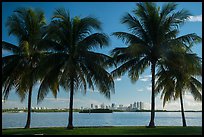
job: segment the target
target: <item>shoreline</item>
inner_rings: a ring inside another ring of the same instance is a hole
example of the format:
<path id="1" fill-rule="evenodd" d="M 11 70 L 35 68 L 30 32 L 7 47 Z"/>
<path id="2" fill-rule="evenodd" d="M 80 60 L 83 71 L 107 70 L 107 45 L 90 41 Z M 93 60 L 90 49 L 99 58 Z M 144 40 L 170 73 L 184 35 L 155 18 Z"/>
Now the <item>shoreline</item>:
<path id="1" fill-rule="evenodd" d="M 147 127 L 144 125 L 139 126 L 131 125 L 114 125 L 110 126 L 74 126 L 75 129 L 80 128 L 105 128 L 120 127 Z M 47 127 L 43 126 L 42 127 L 38 126 L 39 127 L 32 127 L 29 129 L 37 129 L 44 128 L 42 129 L 51 128 L 67 128 L 64 126 L 51 126 Z M 6 128 L 2 128 L 2 130 L 13 129 L 24 129 L 24 127 L 10 127 Z M 168 125 L 170 126 L 155 126 L 158 127 L 183 127 L 181 126 L 174 126 Z M 203 127 L 201 126 L 186 126 L 189 127 Z"/>
<path id="2" fill-rule="evenodd" d="M 30 113 L 43 113 L 58 112 L 69 112 L 67 111 L 34 111 Z M 142 111 L 114 111 L 114 109 L 112 113 L 117 112 L 152 112 L 150 110 Z M 19 111 L 21 112 L 17 111 L 6 111 L 1 113 L 25 113 L 28 111 Z M 161 111 L 159 110 L 154 112 L 182 112 L 180 111 L 174 111 L 168 110 L 170 111 L 166 110 L 168 111 Z M 201 111 L 192 111 L 190 110 L 188 111 L 189 110 L 183 112 L 203 112 Z M 74 111 L 79 113 L 81 112 L 78 111 Z M 104 113 L 106 112 L 101 112 Z"/>

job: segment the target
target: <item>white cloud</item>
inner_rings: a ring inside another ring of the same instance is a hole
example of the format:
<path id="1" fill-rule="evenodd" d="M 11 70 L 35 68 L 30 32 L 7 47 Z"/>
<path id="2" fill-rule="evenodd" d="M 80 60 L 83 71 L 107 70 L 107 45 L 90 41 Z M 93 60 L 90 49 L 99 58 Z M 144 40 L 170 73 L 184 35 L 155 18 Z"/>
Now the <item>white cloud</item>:
<path id="1" fill-rule="evenodd" d="M 17 101 L 11 100 L 4 100 L 6 102 L 3 103 L 2 104 L 2 108 L 10 108 L 19 107 L 20 108 L 25 107 L 26 103 L 24 102 Z M 3 102 L 3 100 L 1 101 Z"/>
<path id="2" fill-rule="evenodd" d="M 92 99 L 87 99 L 89 100 L 85 100 L 85 102 L 87 105 L 91 105 L 92 104 L 97 105 L 102 104 L 100 101 Z"/>
<path id="3" fill-rule="evenodd" d="M 45 100 L 57 102 L 69 102 L 69 99 L 67 98 L 68 99 L 64 98 L 45 98 Z"/>
<path id="4" fill-rule="evenodd" d="M 145 82 L 150 80 L 147 78 L 140 78 L 141 81 L 144 81 Z"/>
<path id="5" fill-rule="evenodd" d="M 69 99 L 70 101 L 69 97 L 65 98 L 55 98 L 57 99 L 50 97 L 48 98 L 44 98 L 44 100 L 40 103 L 42 104 L 38 104 L 32 103 L 32 107 L 39 107 L 56 108 L 68 108 L 69 106 Z M 85 108 L 90 107 L 91 104 L 98 105 L 102 104 L 98 100 L 86 98 L 80 98 L 74 97 L 73 102 L 74 108 L 79 108 L 83 107 Z M 19 102 L 12 102 L 12 105 L 10 101 L 9 105 L 6 101 L 7 104 L 3 105 L 3 102 L 2 104 L 4 107 L 5 108 L 23 107 L 27 107 L 27 104 L 26 103 L 22 104 Z"/>
<path id="6" fill-rule="evenodd" d="M 122 78 L 118 78 L 115 80 L 120 81 L 122 80 Z"/>
<path id="7" fill-rule="evenodd" d="M 152 105 L 146 102 L 142 102 L 144 103 L 144 109 L 150 110 L 151 106 Z"/>
<path id="8" fill-rule="evenodd" d="M 121 81 L 123 79 L 120 77 L 115 79 L 117 81 Z"/>
<path id="9" fill-rule="evenodd" d="M 137 89 L 137 91 L 141 92 L 145 90 L 142 89 Z"/>
<path id="10" fill-rule="evenodd" d="M 152 76 L 150 75 L 145 75 L 147 76 L 139 77 L 139 80 L 144 82 L 149 81 L 150 81 Z"/>
<path id="11" fill-rule="evenodd" d="M 102 103 L 97 100 L 91 99 L 84 99 L 74 98 L 73 100 L 75 105 L 90 106 L 88 105 L 93 104 L 98 105 Z M 45 100 L 47 100 L 51 102 L 57 103 L 61 103 L 66 102 L 65 105 L 68 103 L 69 103 L 69 98 L 55 98 L 57 99 L 53 98 L 45 98 Z"/>
<path id="12" fill-rule="evenodd" d="M 152 87 L 150 86 L 146 88 L 148 91 L 152 91 Z"/>
<path id="13" fill-rule="evenodd" d="M 51 102 L 59 103 L 66 102 L 66 103 L 70 101 L 69 97 L 67 98 L 47 98 L 43 99 Z M 81 102 L 79 103 L 83 102 L 84 104 L 83 100 L 76 98 L 74 98 L 73 100 L 76 104 L 76 102 Z"/>
<path id="14" fill-rule="evenodd" d="M 89 89 L 88 92 L 89 90 L 92 94 L 93 92 L 100 93 L 98 92 L 100 91 L 96 90 Z"/>
<path id="15" fill-rule="evenodd" d="M 202 22 L 202 14 L 200 15 L 194 16 L 190 16 L 188 20 L 188 21 L 193 22 Z"/>
<path id="16" fill-rule="evenodd" d="M 87 92 L 94 93 L 92 92 L 96 93 L 99 93 L 99 91 L 95 89 L 94 90 L 92 89 L 87 89 L 86 94 Z M 85 93 L 85 91 L 81 89 L 79 89 L 80 92 Z"/>
<path id="17" fill-rule="evenodd" d="M 202 102 L 200 102 L 194 101 L 194 97 L 193 99 L 192 95 L 185 95 L 183 98 L 184 106 L 184 110 L 202 110 Z M 168 110 L 180 110 L 181 108 L 180 100 L 179 99 L 175 101 L 173 99 L 171 102 L 167 103 L 166 104 L 164 108 Z"/>

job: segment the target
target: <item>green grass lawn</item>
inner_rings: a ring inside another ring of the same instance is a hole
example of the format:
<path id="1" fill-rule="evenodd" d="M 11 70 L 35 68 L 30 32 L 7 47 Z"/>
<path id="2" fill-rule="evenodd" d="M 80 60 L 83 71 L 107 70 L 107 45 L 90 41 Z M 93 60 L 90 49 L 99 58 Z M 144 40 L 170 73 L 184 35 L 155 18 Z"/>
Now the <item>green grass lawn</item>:
<path id="1" fill-rule="evenodd" d="M 67 129 L 63 127 L 37 128 L 25 129 L 21 128 L 15 129 L 2 129 L 2 135 L 29 135 L 34 134 L 53 135 L 202 135 L 202 127 L 190 127 L 170 126 L 159 126 L 155 128 L 147 128 L 143 126 L 120 126 L 118 127 L 76 127 L 72 130 L 67 130 Z"/>

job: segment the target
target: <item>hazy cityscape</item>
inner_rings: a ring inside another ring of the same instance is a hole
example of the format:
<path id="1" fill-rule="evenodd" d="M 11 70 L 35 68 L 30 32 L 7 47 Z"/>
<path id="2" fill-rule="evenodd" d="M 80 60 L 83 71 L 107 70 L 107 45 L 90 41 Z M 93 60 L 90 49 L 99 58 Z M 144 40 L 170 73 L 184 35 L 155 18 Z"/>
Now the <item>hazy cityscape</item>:
<path id="1" fill-rule="evenodd" d="M 126 106 L 122 104 L 117 105 L 116 103 L 113 103 L 109 105 L 103 103 L 99 105 L 94 104 L 90 104 L 90 107 L 85 107 L 81 106 L 80 110 L 93 109 L 107 109 L 114 110 L 129 111 L 143 110 L 144 108 L 144 102 L 139 101 L 137 102 L 132 102 L 134 103 L 127 105 L 129 106 Z M 52 109 L 54 108 L 44 107 L 31 107 L 32 109 L 39 110 L 43 110 Z M 21 108 L 17 107 L 15 107 L 10 109 L 14 109 L 18 110 L 22 109 L 25 110 L 28 108 L 24 107 Z M 53 109 L 63 110 L 67 110 L 67 108 L 55 108 Z"/>
<path id="2" fill-rule="evenodd" d="M 100 105 L 91 104 L 90 107 L 91 108 L 87 108 L 81 107 L 82 111 L 84 109 L 106 109 L 115 110 L 130 111 L 143 110 L 144 108 L 144 103 L 142 102 L 135 102 L 132 104 L 128 104 L 130 105 L 126 106 L 122 104 L 116 105 L 118 104 L 113 103 L 110 105 L 106 105 L 103 103 Z"/>

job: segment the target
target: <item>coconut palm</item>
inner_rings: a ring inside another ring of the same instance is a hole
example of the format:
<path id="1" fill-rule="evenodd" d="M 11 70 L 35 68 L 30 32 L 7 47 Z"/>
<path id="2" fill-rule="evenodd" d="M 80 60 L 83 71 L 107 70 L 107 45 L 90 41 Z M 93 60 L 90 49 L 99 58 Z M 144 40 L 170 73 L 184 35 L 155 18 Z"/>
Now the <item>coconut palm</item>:
<path id="1" fill-rule="evenodd" d="M 183 127 L 187 127 L 186 123 L 184 111 L 183 100 L 183 96 L 188 90 L 191 93 L 196 101 L 201 101 L 202 99 L 202 93 L 201 95 L 202 89 L 202 83 L 195 77 L 198 76 L 202 76 L 202 69 L 201 58 L 199 58 L 196 54 L 190 53 L 183 53 L 179 52 L 181 53 L 175 53 L 180 57 L 174 60 L 169 59 L 175 56 L 175 54 L 169 55 L 166 63 L 166 66 L 160 66 L 159 69 L 157 76 L 158 76 L 158 80 L 157 82 L 155 91 L 159 93 L 159 91 L 162 91 L 161 98 L 163 98 L 163 107 L 165 106 L 166 102 L 167 102 L 173 99 L 175 100 L 179 98 L 180 99 L 181 107 L 181 111 L 182 117 Z"/>
<path id="2" fill-rule="evenodd" d="M 56 98 L 60 86 L 66 90 L 64 91 L 70 91 L 69 116 L 67 129 L 73 129 L 73 96 L 76 91 L 81 89 L 85 94 L 88 88 L 94 90 L 94 87 L 98 87 L 99 91 L 103 94 L 109 99 L 111 91 L 114 91 L 114 82 L 111 75 L 105 70 L 107 60 L 111 58 L 104 54 L 92 51 L 98 47 L 102 48 L 108 45 L 108 38 L 105 34 L 96 32 L 97 30 L 101 30 L 101 23 L 95 18 L 91 17 L 87 17 L 81 18 L 77 17 L 71 18 L 69 12 L 64 9 L 57 9 L 54 13 L 52 20 L 48 28 L 48 32 L 45 39 L 50 40 L 48 47 L 50 47 L 50 52 L 41 63 L 40 69 L 39 73 L 43 73 L 46 75 L 41 79 L 41 83 L 38 94 L 38 102 L 40 102 L 48 93 L 51 89 Z M 93 34 L 93 29 L 95 31 Z"/>
<path id="3" fill-rule="evenodd" d="M 112 72 L 114 77 L 119 77 L 127 72 L 132 82 L 136 82 L 138 79 L 140 74 L 142 74 L 147 67 L 151 65 L 152 83 L 151 111 L 151 119 L 148 127 L 155 127 L 154 119 L 155 117 L 155 68 L 160 64 L 160 60 L 165 57 L 168 52 L 173 52 L 174 47 L 181 47 L 187 45 L 184 44 L 201 38 L 194 33 L 181 36 L 177 36 L 179 32 L 178 27 L 183 24 L 190 14 L 189 12 L 185 10 L 175 11 L 177 4 L 171 3 L 164 4 L 162 8 L 156 6 L 156 4 L 151 2 L 147 2 L 143 3 L 137 3 L 137 8 L 133 12 L 134 16 L 128 13 L 122 18 L 121 22 L 127 25 L 129 29 L 130 33 L 126 32 L 116 32 L 112 34 L 115 36 L 123 40 L 128 47 L 119 47 L 112 50 L 112 54 L 114 58 L 116 64 L 121 65 Z M 178 43 L 185 43 L 181 46 L 178 46 Z"/>
<path id="4" fill-rule="evenodd" d="M 3 93 L 4 99 L 7 99 L 11 89 L 15 88 L 17 93 L 23 102 L 28 93 L 28 105 L 27 122 L 24 128 L 30 128 L 31 116 L 31 109 L 32 89 L 37 81 L 36 73 L 35 69 L 39 61 L 40 61 L 41 53 L 37 48 L 40 41 L 43 37 L 43 28 L 46 23 L 45 18 L 43 11 L 38 9 L 34 10 L 29 8 L 20 8 L 15 10 L 13 14 L 8 19 L 6 25 L 8 27 L 8 31 L 9 35 L 15 35 L 18 41 L 18 46 L 4 41 L 2 41 L 2 49 L 10 52 L 10 55 L 5 55 L 7 56 L 2 57 L 2 83 Z"/>

